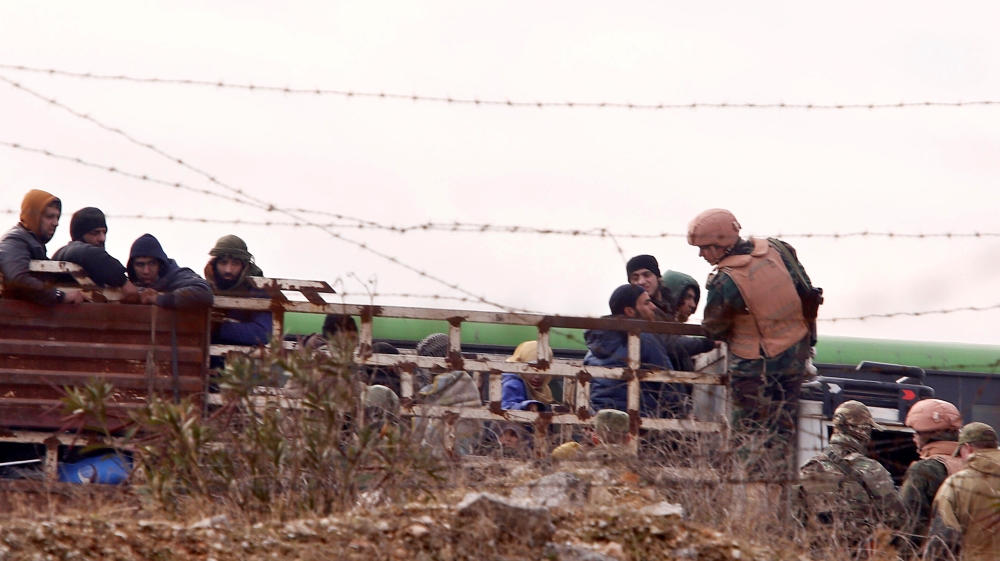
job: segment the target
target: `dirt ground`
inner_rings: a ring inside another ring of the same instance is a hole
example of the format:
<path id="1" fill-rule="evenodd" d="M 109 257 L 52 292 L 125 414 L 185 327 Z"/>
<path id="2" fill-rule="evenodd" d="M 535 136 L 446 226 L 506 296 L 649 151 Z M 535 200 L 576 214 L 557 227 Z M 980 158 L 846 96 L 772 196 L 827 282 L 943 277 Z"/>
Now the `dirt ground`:
<path id="1" fill-rule="evenodd" d="M 657 490 L 628 475 L 604 484 L 592 486 L 586 504 L 548 510 L 556 531 L 542 543 L 534 543 L 522 535 L 514 535 L 488 520 L 461 517 L 454 507 L 468 491 L 490 491 L 499 494 L 533 474 L 521 474 L 515 481 L 492 478 L 474 486 L 458 485 L 435 499 L 403 506 L 359 507 L 339 515 L 319 518 L 249 523 L 224 514 L 204 512 L 197 516 L 169 518 L 144 502 L 135 490 L 65 485 L 5 486 L 0 492 L 4 514 L 0 518 L 0 561 L 25 559 L 40 560 L 232 560 L 283 559 L 432 560 L 497 559 L 608 560 L 675 559 L 699 561 L 801 559 L 796 553 L 766 542 L 750 543 L 729 537 L 709 527 L 683 520 L 679 517 L 642 514 L 639 509 L 663 500 Z"/>

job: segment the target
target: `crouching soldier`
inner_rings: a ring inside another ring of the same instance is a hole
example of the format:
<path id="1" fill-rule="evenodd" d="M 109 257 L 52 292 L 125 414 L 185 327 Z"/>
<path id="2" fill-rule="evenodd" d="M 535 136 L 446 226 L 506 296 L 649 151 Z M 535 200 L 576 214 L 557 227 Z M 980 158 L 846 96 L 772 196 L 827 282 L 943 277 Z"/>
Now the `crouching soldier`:
<path id="1" fill-rule="evenodd" d="M 833 418 L 834 429 L 829 446 L 802 466 L 800 472 L 801 483 L 793 488 L 796 516 L 818 540 L 828 541 L 828 545 L 855 547 L 870 538 L 877 527 L 885 527 L 900 531 L 906 522 L 906 512 L 894 487 L 890 474 L 880 463 L 866 456 L 872 430 L 883 430 L 873 419 L 865 404 L 852 400 L 844 403 L 835 410 Z"/>

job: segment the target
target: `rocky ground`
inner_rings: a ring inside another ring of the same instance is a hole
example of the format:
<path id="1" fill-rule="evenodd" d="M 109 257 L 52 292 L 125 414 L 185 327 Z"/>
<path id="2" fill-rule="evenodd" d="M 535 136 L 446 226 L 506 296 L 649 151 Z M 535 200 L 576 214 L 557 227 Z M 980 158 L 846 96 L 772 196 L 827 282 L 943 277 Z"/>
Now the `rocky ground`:
<path id="1" fill-rule="evenodd" d="M 435 500 L 402 506 L 358 507 L 342 515 L 289 521 L 247 523 L 225 514 L 183 520 L 167 518 L 141 502 L 133 491 L 97 492 L 63 488 L 5 490 L 8 514 L 0 516 L 0 560 L 28 559 L 213 560 L 294 559 L 384 559 L 388 560 L 535 559 L 578 561 L 672 559 L 701 561 L 799 559 L 797 554 L 772 544 L 744 542 L 685 519 L 681 507 L 664 501 L 657 489 L 626 473 L 616 478 L 606 468 L 550 471 L 548 475 L 525 470 L 506 481 L 489 480 L 489 485 L 457 486 Z M 478 493 L 484 488 L 500 492 Z"/>

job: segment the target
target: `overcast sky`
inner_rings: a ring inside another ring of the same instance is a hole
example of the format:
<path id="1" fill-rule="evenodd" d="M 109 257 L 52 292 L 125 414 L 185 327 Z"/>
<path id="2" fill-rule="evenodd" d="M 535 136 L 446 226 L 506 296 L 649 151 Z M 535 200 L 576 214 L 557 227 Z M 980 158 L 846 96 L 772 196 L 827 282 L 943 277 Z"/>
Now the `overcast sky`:
<path id="1" fill-rule="evenodd" d="M 810 238 L 792 234 L 1000 232 L 1000 106 L 894 108 L 881 110 L 521 108 L 88 80 L 0 69 L 1 76 L 198 167 L 225 184 L 278 208 L 324 211 L 389 225 L 449 222 L 588 230 L 604 228 L 616 234 L 683 234 L 690 219 L 706 208 L 725 207 L 736 213 L 747 235 L 784 235 L 827 298 L 820 317 L 830 318 L 999 304 L 1000 237 L 936 239 Z M 994 3 L 755 3 L 436 2 L 364 3 L 178 2 L 0 2 L 0 64 L 112 75 L 534 102 L 728 103 L 883 103 L 1000 100 L 1000 8 Z M 704 279 L 711 269 L 681 237 L 650 239 L 491 233 L 408 232 L 336 228 L 336 233 L 504 306 L 568 315 L 606 315 L 609 293 L 626 280 L 622 254 L 653 253 L 662 265 Z M 176 222 L 111 218 L 108 249 L 124 262 L 133 239 L 152 232 L 179 263 L 201 272 L 215 239 L 231 232 L 243 237 L 268 276 L 326 280 L 355 295 L 376 278 L 378 293 L 466 296 L 316 228 Z M 27 189 L 45 189 L 62 198 L 65 219 L 48 247 L 50 255 L 69 240 L 69 214 L 83 206 L 98 206 L 108 214 L 290 222 L 283 214 L 0 146 L 0 210 L 17 209 Z M 16 143 L 162 180 L 234 195 L 196 173 L 11 85 L 0 81 L 0 142 Z M 822 323 L 821 334 L 993 344 L 1000 310 Z M 378 296 L 379 304 L 493 309 L 483 304 Z M 354 223 L 321 215 L 297 215 L 316 222 Z M 0 214 L 13 226 L 17 214 Z"/>

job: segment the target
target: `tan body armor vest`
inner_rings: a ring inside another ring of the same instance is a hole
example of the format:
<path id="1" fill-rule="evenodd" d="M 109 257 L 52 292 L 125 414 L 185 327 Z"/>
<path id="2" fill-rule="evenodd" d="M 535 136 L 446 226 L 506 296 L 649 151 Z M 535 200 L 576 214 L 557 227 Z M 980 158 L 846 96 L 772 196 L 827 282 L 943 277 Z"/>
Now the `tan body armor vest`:
<path id="1" fill-rule="evenodd" d="M 951 455 L 958 446 L 958 442 L 948 441 L 936 441 L 924 445 L 920 451 L 921 459 L 932 459 L 941 463 L 946 467 L 948 477 L 965 468 L 965 461 L 959 457 L 955 457 Z"/>
<path id="2" fill-rule="evenodd" d="M 718 263 L 717 270 L 728 274 L 736 284 L 746 304 L 750 315 L 735 315 L 729 348 L 735 355 L 745 359 L 761 359 L 760 349 L 769 358 L 777 356 L 807 336 L 809 331 L 802 312 L 802 304 L 792 279 L 779 253 L 767 240 L 753 238 L 754 250 L 748 255 L 727 256 Z"/>

